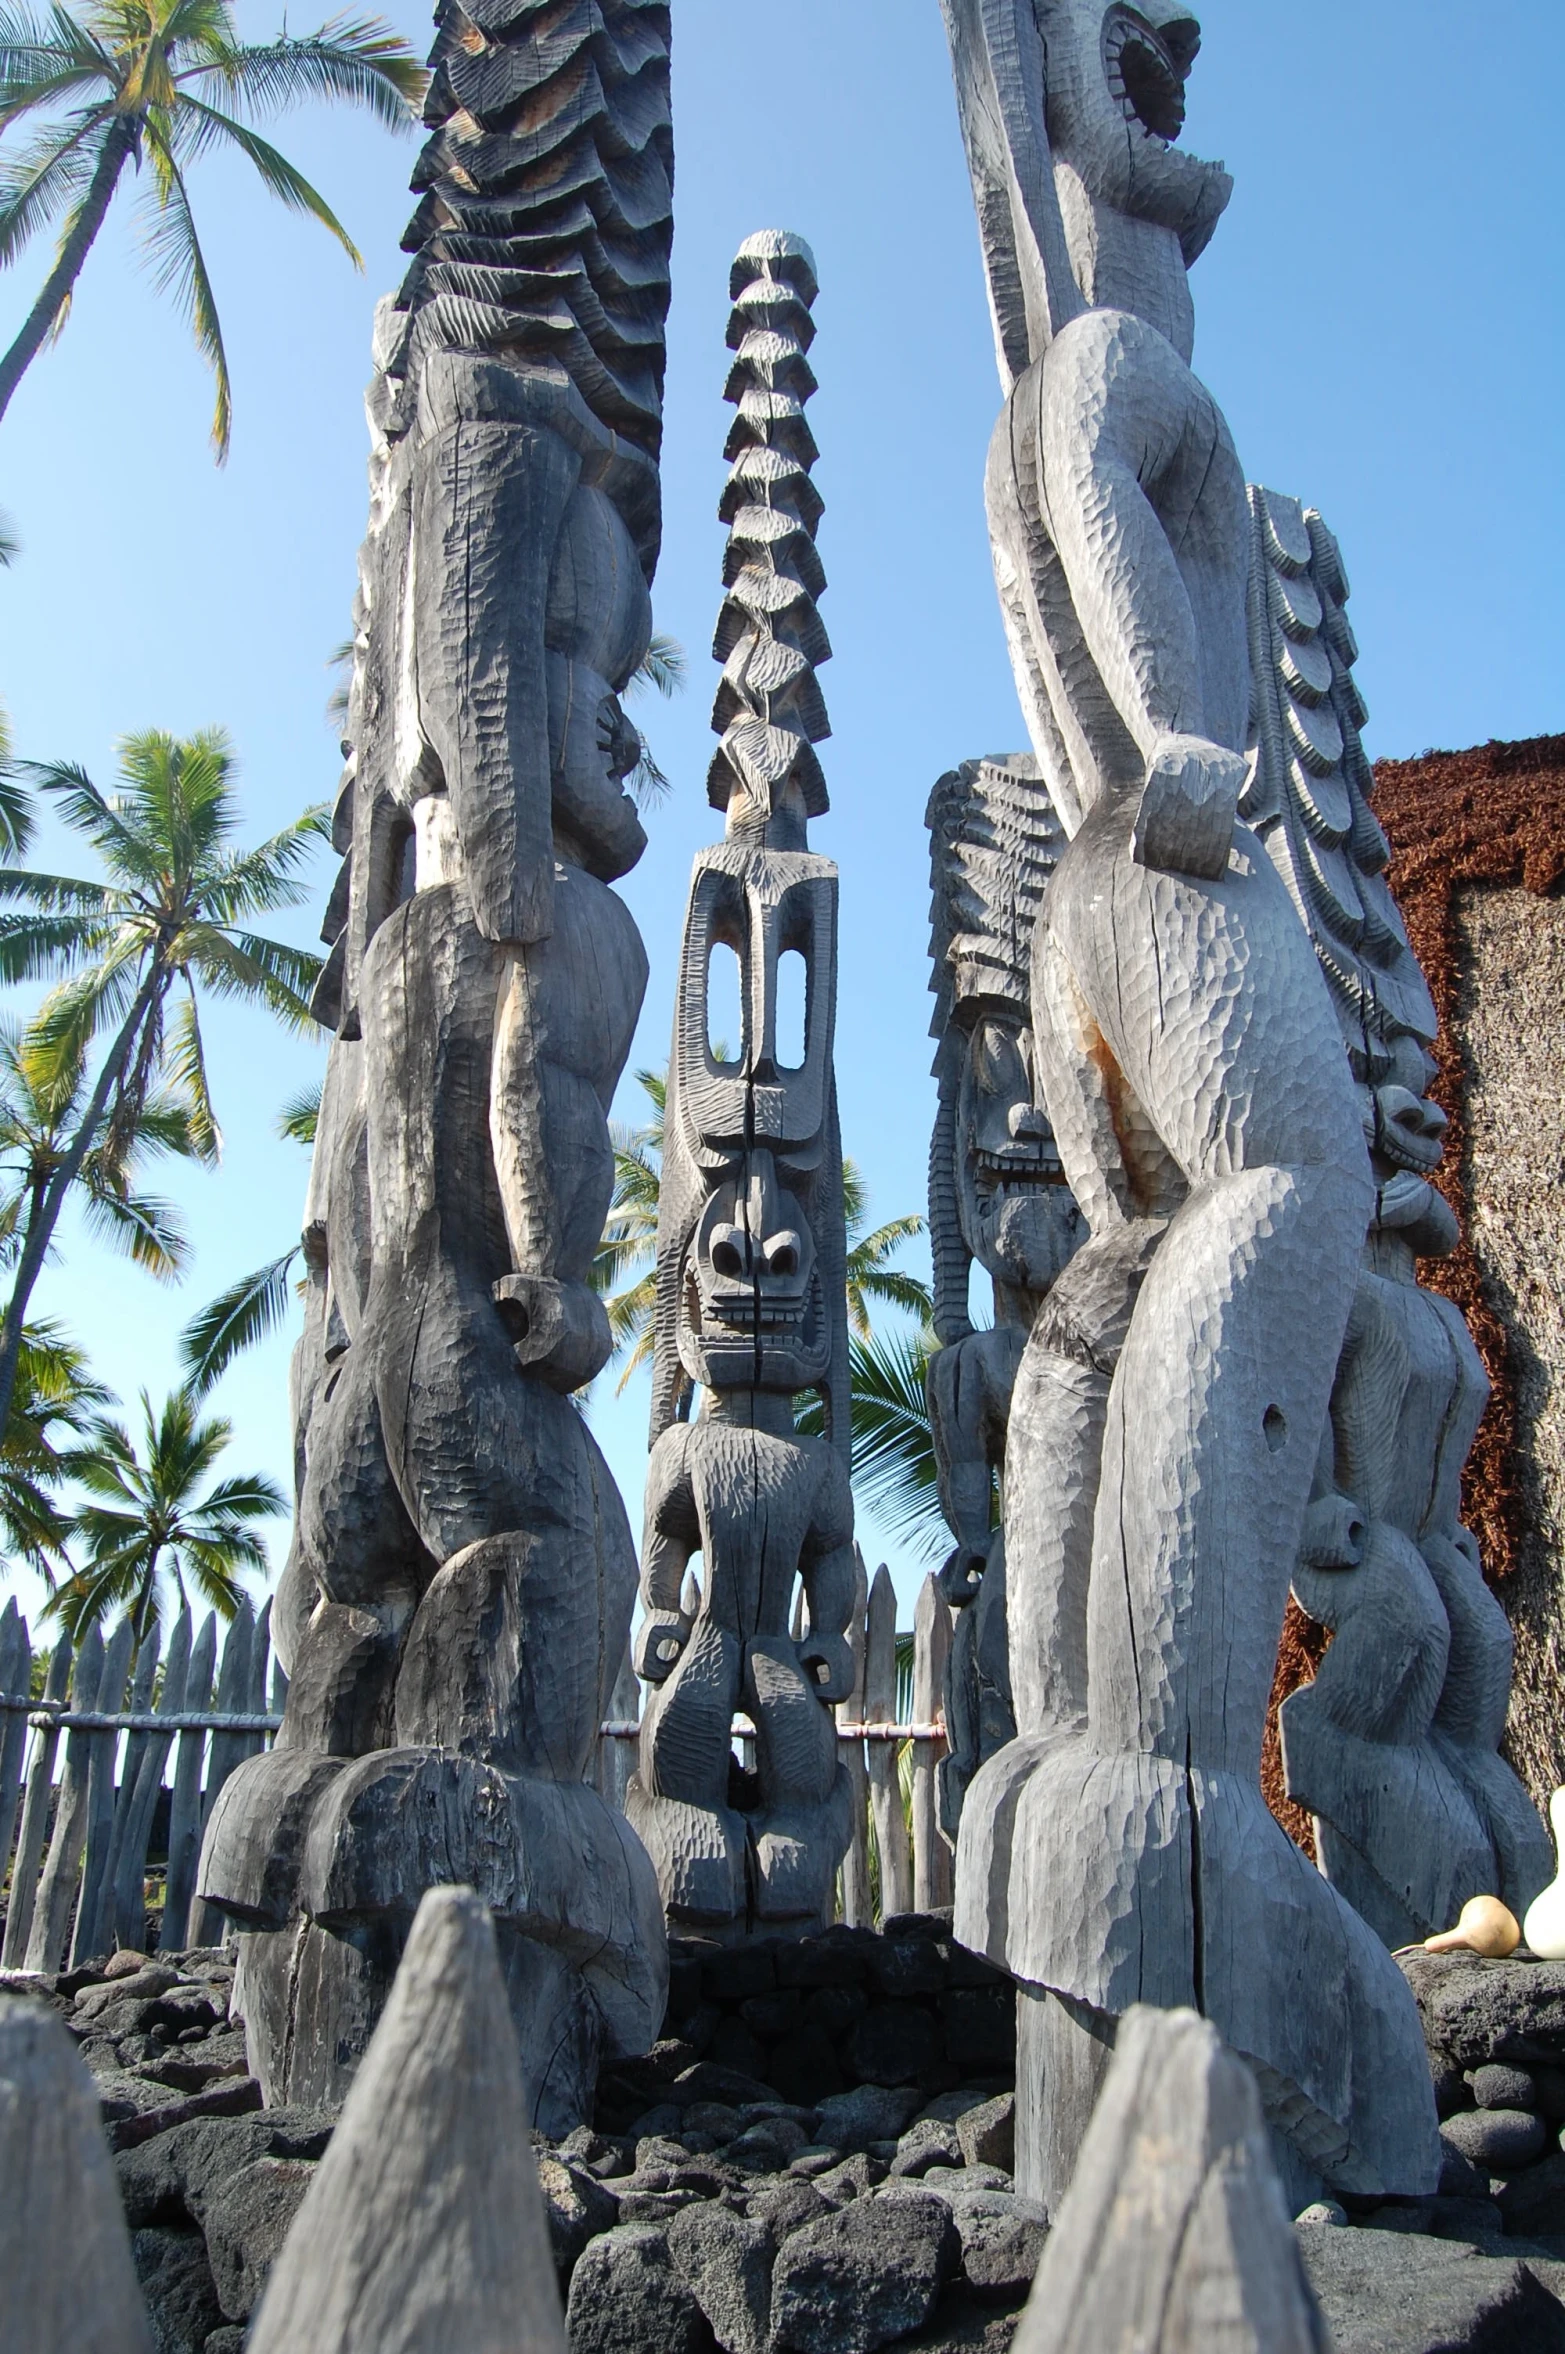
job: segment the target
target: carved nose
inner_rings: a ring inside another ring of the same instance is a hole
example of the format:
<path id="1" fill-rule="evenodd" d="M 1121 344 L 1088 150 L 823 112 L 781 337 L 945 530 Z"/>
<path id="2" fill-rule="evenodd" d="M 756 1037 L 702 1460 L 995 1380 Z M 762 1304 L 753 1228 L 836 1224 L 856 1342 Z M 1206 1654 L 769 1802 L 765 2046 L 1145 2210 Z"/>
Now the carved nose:
<path id="1" fill-rule="evenodd" d="M 1048 1135 L 1047 1115 L 1029 1103 L 1019 1103 L 1012 1106 L 1008 1116 L 1009 1133 L 1015 1141 L 1040 1141 Z"/>
<path id="2" fill-rule="evenodd" d="M 1382 1115 L 1389 1123 L 1413 1136 L 1434 1139 L 1442 1139 L 1449 1125 L 1447 1115 L 1431 1099 L 1414 1095 L 1410 1090 L 1392 1084 L 1380 1090 L 1379 1097 Z"/>

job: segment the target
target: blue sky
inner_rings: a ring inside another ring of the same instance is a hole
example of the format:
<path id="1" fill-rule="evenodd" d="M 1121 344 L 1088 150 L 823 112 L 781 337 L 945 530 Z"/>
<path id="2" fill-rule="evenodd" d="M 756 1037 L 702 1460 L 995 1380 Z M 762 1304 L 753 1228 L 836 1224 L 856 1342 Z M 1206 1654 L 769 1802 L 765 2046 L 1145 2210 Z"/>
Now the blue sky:
<path id="1" fill-rule="evenodd" d="M 843 944 L 838 1062 L 844 1133 L 882 1217 L 922 1206 L 930 1115 L 924 800 L 946 766 L 1023 741 L 990 581 L 980 481 L 998 390 L 937 0 L 675 0 L 676 238 L 658 624 L 690 649 L 691 685 L 676 704 L 638 707 L 676 788 L 624 893 L 646 936 L 653 974 L 633 1065 L 665 1059 L 681 911 L 692 853 L 715 832 L 704 791 L 719 572 L 727 272 L 734 249 L 756 227 L 790 227 L 810 238 L 820 264 L 817 429 L 833 739 L 822 748 L 834 806 L 813 837 L 842 867 Z M 1208 0 L 1186 141 L 1236 174 L 1231 210 L 1196 274 L 1197 366 L 1224 406 L 1250 476 L 1318 504 L 1344 544 L 1377 756 L 1563 728 L 1560 385 L 1565 376 L 1565 151 L 1554 110 L 1565 75 L 1565 15 L 1554 0 L 1491 0 L 1480 17 L 1450 0 Z M 37 363 L 0 428 L 0 498 L 24 551 L 0 585 L 0 685 L 23 753 L 77 759 L 107 782 L 117 736 L 150 725 L 231 731 L 255 834 L 334 791 L 339 762 L 324 717 L 327 654 L 346 634 L 365 500 L 363 400 L 374 298 L 398 280 L 415 149 L 344 115 L 314 113 L 285 126 L 279 143 L 326 191 L 366 255 L 361 277 L 319 230 L 283 215 L 237 167 L 200 166 L 194 191 L 236 382 L 233 457 L 220 472 L 207 451 L 210 387 L 179 322 L 138 271 L 130 221 L 114 222 L 89 262 L 64 339 Z M 175 1334 L 195 1305 L 287 1242 L 297 1225 L 305 1162 L 271 1123 L 321 1054 L 220 1009 L 209 1024 L 227 1149 L 222 1173 L 175 1179 L 196 1249 L 188 1283 L 169 1292 L 73 1234 L 36 1298 L 75 1330 L 123 1399 L 176 1378 Z M 285 1341 L 277 1340 L 230 1376 L 218 1398 L 237 1426 L 232 1464 L 289 1476 Z M 603 1382 L 592 1414 L 638 1525 L 647 1404 L 642 1383 L 617 1405 Z M 8 342 L 47 265 L 41 247 L 0 281 L 0 335 Z M 913 1570 L 865 1517 L 865 1551 L 892 1558 L 910 1610 Z M 271 8 L 240 0 L 247 34 L 273 30 Z M 428 19 L 399 7 L 395 19 L 422 49 Z"/>

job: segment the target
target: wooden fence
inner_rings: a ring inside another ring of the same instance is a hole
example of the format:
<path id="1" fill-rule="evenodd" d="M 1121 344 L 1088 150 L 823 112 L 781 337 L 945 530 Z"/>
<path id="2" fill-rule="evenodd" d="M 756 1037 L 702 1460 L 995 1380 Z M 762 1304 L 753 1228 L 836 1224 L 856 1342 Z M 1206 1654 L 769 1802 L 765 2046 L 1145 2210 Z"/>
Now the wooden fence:
<path id="1" fill-rule="evenodd" d="M 165 1656 L 155 1627 L 135 1655 L 132 1625 L 124 1618 L 106 1637 L 94 1626 L 76 1647 L 67 1633 L 36 1662 L 26 1622 L 12 1600 L 0 1615 L 0 1884 L 11 1873 L 0 1969 L 52 1972 L 145 1940 L 147 1858 L 171 1757 L 165 1898 L 159 1942 L 165 1950 L 221 1942 L 224 1920 L 195 1896 L 201 1837 L 218 1795 L 237 1764 L 269 1743 L 280 1724 L 288 1681 L 270 1653 L 270 1609 L 242 1605 L 219 1648 L 218 1621 L 210 1614 L 196 1634 L 188 1607 L 174 1621 Z M 851 1925 L 951 1902 L 951 1853 L 938 1829 L 936 1773 L 945 1745 L 940 1709 L 951 1620 L 932 1576 L 921 1590 L 911 1636 L 897 1634 L 895 1593 L 884 1565 L 869 1583 L 861 1558 L 851 1634 L 857 1673 L 853 1692 L 836 1710 L 838 1739 L 854 1790 L 854 1834 L 840 1874 L 840 1916 Z M 621 1808 L 639 1734 L 639 1690 L 627 1655 L 599 1741 L 598 1783 Z M 733 1726 L 742 1759 L 753 1763 L 754 1727 L 742 1716 Z"/>
<path id="2" fill-rule="evenodd" d="M 134 1634 L 128 1617 L 105 1636 L 94 1626 L 76 1647 L 64 1633 L 48 1656 L 41 1695 L 33 1693 L 34 1655 L 27 1625 L 12 1600 L 0 1616 L 0 1880 L 10 1868 L 10 1894 L 0 1968 L 53 1973 L 119 1947 L 144 1946 L 147 1857 L 165 1774 L 173 1753 L 162 1944 L 167 1950 L 222 1941 L 223 1920 L 194 1896 L 203 1827 L 224 1784 L 238 1763 L 264 1746 L 279 1725 L 287 1680 L 274 1662 L 268 1688 L 270 1604 L 257 1617 L 247 1601 L 229 1624 L 219 1657 L 217 1618 L 210 1614 L 195 1636 L 188 1607 L 173 1622 L 160 1683 L 161 1633 L 154 1626 L 133 1660 Z"/>

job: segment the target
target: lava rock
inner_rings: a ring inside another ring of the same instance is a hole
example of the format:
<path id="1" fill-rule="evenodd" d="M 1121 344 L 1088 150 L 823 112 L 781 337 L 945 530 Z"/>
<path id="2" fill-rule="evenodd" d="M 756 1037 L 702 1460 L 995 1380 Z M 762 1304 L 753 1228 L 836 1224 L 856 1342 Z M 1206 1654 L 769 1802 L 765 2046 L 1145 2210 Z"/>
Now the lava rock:
<path id="1" fill-rule="evenodd" d="M 844 2154 L 840 2148 L 827 2144 L 811 2144 L 790 2161 L 789 2175 L 812 2179 L 829 2172 L 842 2162 Z"/>
<path id="2" fill-rule="evenodd" d="M 203 2354 L 244 2354 L 247 2331 L 242 2325 L 225 2325 L 209 2335 Z"/>
<path id="3" fill-rule="evenodd" d="M 805 2019 L 833 2041 L 840 2039 L 869 2008 L 869 1998 L 861 1986 L 828 1985 L 812 1991 L 805 2002 Z"/>
<path id="4" fill-rule="evenodd" d="M 311 2161 L 267 2155 L 233 2172 L 213 2192 L 199 2194 L 208 2256 L 223 2315 L 231 2322 L 247 2321 L 259 2299 L 272 2264 L 316 2173 Z"/>
<path id="5" fill-rule="evenodd" d="M 1453 2061 L 1448 2061 L 1431 2054 L 1431 2066 L 1437 2116 L 1442 2119 L 1470 2108 L 1474 2105 L 1472 2089 L 1465 2072 Z"/>
<path id="6" fill-rule="evenodd" d="M 619 2201 L 586 2169 L 565 2163 L 563 2158 L 540 2157 L 537 2163 L 538 2181 L 543 2197 L 553 2259 L 563 2299 L 574 2267 L 591 2238 L 613 2227 L 619 2218 Z"/>
<path id="7" fill-rule="evenodd" d="M 1304 2264 L 1328 2325 L 1335 2354 L 1565 2354 L 1565 2310 L 1524 2263 L 1488 2256 L 1446 2241 L 1366 2230 L 1309 2230 L 1298 2235 Z"/>
<path id="8" fill-rule="evenodd" d="M 819 2104 L 817 2132 L 821 2141 L 851 2152 L 863 2151 L 872 2140 L 897 2139 L 921 2106 L 919 2094 L 910 2087 L 867 2084 Z"/>
<path id="9" fill-rule="evenodd" d="M 131 2244 L 135 2270 L 148 2311 L 156 2354 L 203 2354 L 209 2334 L 224 2323 L 202 2233 L 194 2229 L 157 2228 L 135 2232 Z"/>
<path id="10" fill-rule="evenodd" d="M 822 2026 L 808 2020 L 794 2033 L 772 2047 L 766 2069 L 777 2090 L 789 2099 L 814 2106 L 844 2090 L 844 2080 L 831 2036 Z M 852 1991 L 826 1989 L 825 1994 Z"/>
<path id="11" fill-rule="evenodd" d="M 739 2017 L 743 2025 L 763 2044 L 775 2044 L 794 2031 L 801 2021 L 803 1998 L 798 1988 L 776 1990 L 745 1999 L 739 2006 Z"/>
<path id="12" fill-rule="evenodd" d="M 1512 2061 L 1524 2066 L 1565 2061 L 1565 1964 L 1491 1960 L 1464 1953 L 1432 1955 L 1417 1949 L 1397 1957 L 1418 2003 L 1427 2043 L 1469 2069 L 1494 2061 Z"/>
<path id="13" fill-rule="evenodd" d="M 1014 2096 L 1007 2092 L 961 2113 L 956 2120 L 957 2135 L 964 2164 L 990 2164 L 1014 2173 L 1015 2111 Z"/>
<path id="14" fill-rule="evenodd" d="M 725 2157 L 728 2164 L 750 2173 L 780 2173 L 810 2142 L 805 2130 L 790 2120 L 779 2118 L 758 2123 L 750 2127 L 726 2146 Z"/>
<path id="15" fill-rule="evenodd" d="M 1513 2066 L 1491 2063 L 1470 2072 L 1470 2083 L 1474 2104 L 1478 2110 L 1534 2111 L 1539 2107 L 1536 2082 L 1529 2071 Z"/>
<path id="16" fill-rule="evenodd" d="M 1441 2171 L 1437 2188 L 1441 2197 L 1467 2198 L 1488 2198 L 1490 2178 L 1486 2170 L 1477 2166 L 1452 2145 L 1442 2141 Z"/>
<path id="17" fill-rule="evenodd" d="M 778 2251 L 773 2280 L 771 2323 L 776 2344 L 800 2354 L 865 2354 L 923 2326 L 940 2290 L 960 2261 L 960 2242 L 948 2208 L 941 2200 L 910 2190 L 894 2198 L 860 2201 L 791 2235 Z"/>
<path id="18" fill-rule="evenodd" d="M 710 2062 L 718 2067 L 731 2070 L 759 2081 L 764 2080 L 767 2067 L 767 2055 L 761 2042 L 739 2017 L 730 2016 L 719 2021 L 707 2050 Z"/>
<path id="19" fill-rule="evenodd" d="M 829 1986 L 860 1986 L 868 1977 L 871 1961 L 882 1940 L 872 1931 L 837 1925 L 819 1938 L 781 1946 L 776 1953 L 776 1984 L 811 1989 Z"/>
<path id="20" fill-rule="evenodd" d="M 1565 2235 L 1565 2154 L 1554 2153 L 1535 2166 L 1513 2176 L 1506 2182 L 1495 2201 L 1509 2236 L 1532 2239 Z"/>
<path id="21" fill-rule="evenodd" d="M 755 2194 L 748 2203 L 748 2211 L 751 2217 L 765 2226 L 775 2243 L 779 2243 L 796 2231 L 834 2211 L 832 2207 L 807 2180 L 788 2180 Z"/>
<path id="22" fill-rule="evenodd" d="M 668 2248 L 675 2267 L 693 2293 L 718 2343 L 729 2354 L 764 2354 L 768 2344 L 774 2250 L 772 2237 L 762 2222 L 739 2216 L 721 2204 L 705 2203 L 688 2207 L 668 2229 Z"/>
<path id="23" fill-rule="evenodd" d="M 887 2170 L 885 2162 L 861 2151 L 850 2156 L 839 2165 L 814 2177 L 814 2186 L 821 2197 L 835 2209 L 863 2196 L 873 2187 L 884 2180 Z"/>
<path id="24" fill-rule="evenodd" d="M 845 2056 L 850 2069 L 867 2084 L 891 2087 L 916 2083 L 942 2056 L 941 2039 L 934 2015 L 911 2002 L 887 2002 L 871 2008 L 855 2024 L 847 2039 Z"/>
<path id="25" fill-rule="evenodd" d="M 621 2226 L 591 2241 L 575 2268 L 565 2317 L 570 2354 L 665 2354 L 709 2354 L 713 2335 L 692 2291 L 674 2267 L 664 2231 L 649 2225 Z"/>
<path id="26" fill-rule="evenodd" d="M 128 2224 L 134 2230 L 164 2225 L 201 2224 L 203 2203 L 229 2176 L 263 2156 L 312 2159 L 324 2154 L 335 2121 L 328 2112 L 284 2108 L 232 2119 L 202 2119 L 180 2127 L 114 2159 Z"/>
<path id="27" fill-rule="evenodd" d="M 999 2192 L 978 2192 L 953 2199 L 952 2210 L 961 2245 L 963 2271 L 975 2298 L 1001 2307 L 1024 2303 L 1038 2266 L 1048 2228 L 1043 2210 L 1032 2202 Z"/>
<path id="28" fill-rule="evenodd" d="M 762 1943 L 723 1949 L 709 1955 L 703 1963 L 703 1991 L 712 2001 L 734 2003 L 772 1991 L 778 1984 L 775 1949 Z"/>
<path id="29" fill-rule="evenodd" d="M 914 2122 L 900 2138 L 891 2163 L 891 2174 L 897 2177 L 921 2177 L 932 2165 L 959 2166 L 964 2156 L 955 2126 L 942 2121 L 925 2118 Z"/>
<path id="30" fill-rule="evenodd" d="M 1565 2068 L 1540 2064 L 1531 2071 L 1537 2095 L 1536 2105 L 1540 2113 L 1553 2122 L 1565 2122 Z"/>
<path id="31" fill-rule="evenodd" d="M 765 2103 L 773 2098 L 773 2088 L 756 2076 L 707 2060 L 701 2060 L 683 2071 L 672 2088 L 675 2100 L 683 2107 L 698 2102 L 743 2106 L 750 2103 Z"/>
<path id="32" fill-rule="evenodd" d="M 877 1946 L 870 1962 L 870 1979 L 881 1995 L 896 2001 L 943 1993 L 946 1983 L 946 1966 L 939 1947 L 928 1940 L 910 1937 L 887 1938 Z"/>
<path id="33" fill-rule="evenodd" d="M 1545 2150 L 1549 2137 L 1546 2122 L 1533 2112 L 1496 2108 L 1467 2111 L 1446 2120 L 1439 2128 L 1442 2141 L 1482 2169 L 1497 2173 L 1512 2173 L 1532 2164 Z"/>
<path id="34" fill-rule="evenodd" d="M 1014 2068 L 1016 2043 L 1015 1998 L 1008 1988 L 989 1989 L 957 1989 L 945 1994 L 941 2006 L 944 2023 L 946 2056 L 957 2067 L 966 2071 L 999 2073 Z"/>

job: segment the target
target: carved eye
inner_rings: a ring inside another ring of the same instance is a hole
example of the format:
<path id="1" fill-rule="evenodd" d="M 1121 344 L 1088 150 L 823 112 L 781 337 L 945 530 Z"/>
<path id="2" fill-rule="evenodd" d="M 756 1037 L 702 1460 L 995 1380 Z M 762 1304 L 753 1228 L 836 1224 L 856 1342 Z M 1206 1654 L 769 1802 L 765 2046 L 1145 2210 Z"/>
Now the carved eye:
<path id="1" fill-rule="evenodd" d="M 800 1264 L 800 1251 L 799 1238 L 795 1232 L 788 1230 L 767 1239 L 763 1247 L 766 1264 L 769 1272 L 775 1275 L 790 1276 L 798 1272 Z"/>
<path id="2" fill-rule="evenodd" d="M 727 1228 L 715 1235 L 711 1246 L 710 1257 L 712 1267 L 718 1275 L 731 1279 L 741 1279 L 744 1273 L 743 1259 L 733 1228 Z"/>

